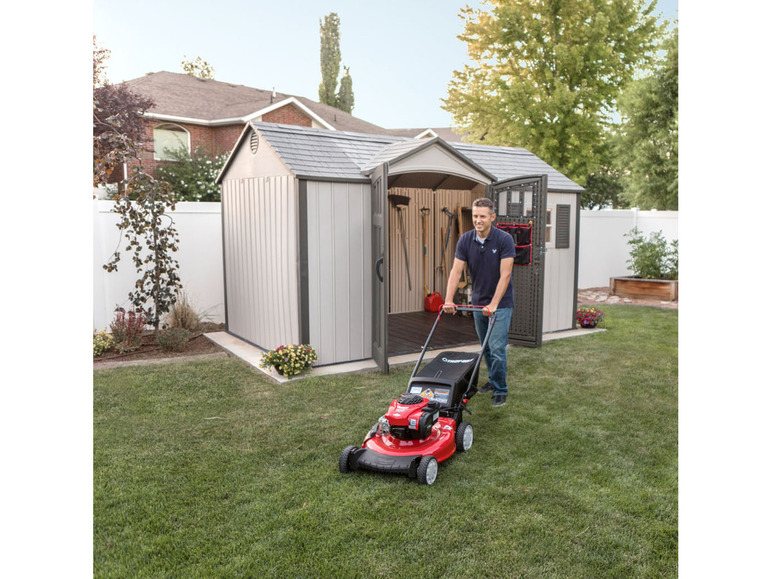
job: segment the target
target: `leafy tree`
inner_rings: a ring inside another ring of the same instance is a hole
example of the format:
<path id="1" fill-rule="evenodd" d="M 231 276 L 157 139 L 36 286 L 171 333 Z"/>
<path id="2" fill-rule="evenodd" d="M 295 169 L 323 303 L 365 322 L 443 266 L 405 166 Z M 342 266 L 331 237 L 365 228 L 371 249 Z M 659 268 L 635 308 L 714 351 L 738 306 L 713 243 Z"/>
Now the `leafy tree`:
<path id="1" fill-rule="evenodd" d="M 353 82 L 348 67 L 344 67 L 345 72 L 340 81 L 340 86 L 336 94 L 341 64 L 340 37 L 340 21 L 337 13 L 329 13 L 320 24 L 321 49 L 320 57 L 322 80 L 319 87 L 319 99 L 321 103 L 332 106 L 349 113 L 353 110 L 354 104 Z"/>
<path id="2" fill-rule="evenodd" d="M 349 72 L 349 67 L 344 67 L 344 74 L 340 82 L 340 86 L 336 98 L 335 107 L 350 114 L 353 111 L 354 103 L 353 82 Z"/>
<path id="3" fill-rule="evenodd" d="M 120 192 L 115 201 L 114 211 L 119 215 L 118 228 L 127 241 L 126 251 L 130 252 L 139 277 L 128 297 L 137 312 L 144 312 L 148 321 L 157 332 L 161 316 L 171 308 L 182 285 L 177 272 L 179 263 L 170 255 L 178 249 L 178 234 L 166 212 L 174 209 L 174 198 L 169 184 L 155 179 L 144 170 L 142 163 L 141 125 L 138 121 L 139 114 L 153 103 L 135 95 L 123 85 L 117 87 L 107 84 L 103 74 L 107 52 L 102 49 L 98 50 L 94 42 L 94 155 L 93 178 L 95 185 L 108 184 L 114 177 L 116 168 L 125 164 L 131 168 L 120 182 Z M 108 272 L 115 271 L 121 258 L 121 250 L 117 249 L 104 267 Z"/>
<path id="4" fill-rule="evenodd" d="M 202 148 L 198 146 L 191 154 L 185 148 L 166 152 L 172 162 L 166 163 L 156 168 L 155 174 L 160 179 L 170 184 L 177 201 L 220 201 L 220 188 L 215 182 L 217 175 L 227 159 L 228 154 L 212 155 Z"/>
<path id="5" fill-rule="evenodd" d="M 125 85 L 112 86 L 106 78 L 105 67 L 111 51 L 98 47 L 94 36 L 93 52 L 94 68 L 93 103 L 93 138 L 94 186 L 118 182 L 123 178 L 122 167 L 141 155 L 144 131 L 141 115 L 155 104 L 151 98 L 136 94 Z"/>
<path id="6" fill-rule="evenodd" d="M 581 197 L 582 209 L 598 209 L 609 206 L 617 208 L 626 204 L 623 196 L 624 186 L 619 171 L 603 166 L 599 170 L 588 175 L 585 187 L 585 192 Z"/>
<path id="7" fill-rule="evenodd" d="M 491 0 L 491 11 L 464 8 L 465 31 L 458 37 L 465 41 L 472 64 L 454 72 L 443 107 L 452 114 L 457 127 L 468 132 L 473 142 L 525 147 L 580 184 L 601 166 L 605 126 L 610 122 L 615 101 L 622 87 L 630 80 L 637 69 L 651 58 L 660 29 L 653 11 L 654 1 L 647 5 L 640 0 Z"/>
<path id="8" fill-rule="evenodd" d="M 212 65 L 205 61 L 198 55 L 194 60 L 189 60 L 185 55 L 180 65 L 185 73 L 203 79 L 214 79 L 214 75 L 215 71 Z"/>
<path id="9" fill-rule="evenodd" d="M 620 165 L 628 170 L 628 194 L 632 203 L 640 207 L 664 210 L 678 210 L 678 30 L 674 29 L 663 44 L 664 56 L 651 74 L 632 83 L 619 100 L 619 108 L 622 120 L 617 141 L 616 152 Z"/>
<path id="10" fill-rule="evenodd" d="M 322 81 L 319 87 L 319 98 L 321 103 L 332 106 L 336 106 L 336 89 L 340 68 L 341 57 L 340 46 L 340 21 L 337 13 L 329 13 L 320 22 L 321 49 L 320 54 Z"/>

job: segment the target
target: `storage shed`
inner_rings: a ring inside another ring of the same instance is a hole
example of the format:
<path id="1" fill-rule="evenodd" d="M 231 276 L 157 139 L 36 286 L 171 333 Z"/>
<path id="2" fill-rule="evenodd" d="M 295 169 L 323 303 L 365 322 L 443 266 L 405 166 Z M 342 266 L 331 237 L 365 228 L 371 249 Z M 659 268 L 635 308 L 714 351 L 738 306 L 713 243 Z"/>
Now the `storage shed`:
<path id="1" fill-rule="evenodd" d="M 580 195 L 583 189 L 525 149 L 446 142 L 439 137 L 422 139 L 364 134 L 255 122 L 246 126 L 221 172 L 226 329 L 230 334 L 266 350 L 288 343 L 309 343 L 318 351 L 319 366 L 373 358 L 387 372 L 389 356 L 420 349 L 436 314 L 423 311 L 427 292 L 444 293 L 459 234 L 470 229 L 472 200 L 488 195 L 498 207 L 496 225 L 512 232 L 526 233 L 528 245 L 523 263 L 514 267 L 516 309 L 510 329 L 511 344 L 540 346 L 542 334 L 575 328 Z M 437 346 L 476 341 L 471 322 L 455 315 L 451 331 L 438 337 Z"/>

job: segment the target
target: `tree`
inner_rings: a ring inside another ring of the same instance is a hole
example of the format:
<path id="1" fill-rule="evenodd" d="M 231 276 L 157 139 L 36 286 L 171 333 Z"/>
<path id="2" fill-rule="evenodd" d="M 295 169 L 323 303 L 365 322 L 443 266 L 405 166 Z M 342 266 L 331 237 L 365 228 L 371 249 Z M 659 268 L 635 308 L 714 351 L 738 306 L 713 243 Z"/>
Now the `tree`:
<path id="1" fill-rule="evenodd" d="M 639 207 L 672 210 L 678 210 L 678 31 L 676 27 L 663 43 L 664 55 L 651 74 L 632 83 L 619 100 L 619 108 L 622 120 L 616 145 L 616 152 L 619 164 L 627 169 L 629 174 L 626 180 L 631 203 Z"/>
<path id="2" fill-rule="evenodd" d="M 337 108 L 350 114 L 354 107 L 354 103 L 353 82 L 349 72 L 349 67 L 344 67 L 345 72 L 340 82 L 339 90 L 336 96 L 336 108 Z"/>
<path id="3" fill-rule="evenodd" d="M 585 187 L 585 191 L 581 196 L 581 207 L 584 209 L 599 209 L 610 206 L 616 208 L 626 204 L 625 200 L 622 195 L 624 187 L 620 172 L 603 165 L 599 170 L 588 175 Z"/>
<path id="4" fill-rule="evenodd" d="M 214 79 L 214 75 L 215 71 L 212 65 L 205 61 L 198 55 L 194 60 L 189 60 L 185 55 L 181 63 L 181 67 L 185 73 L 203 79 Z"/>
<path id="5" fill-rule="evenodd" d="M 580 184 L 601 166 L 605 126 L 610 122 L 616 97 L 638 68 L 651 58 L 660 29 L 653 14 L 654 2 L 646 5 L 640 0 L 491 0 L 491 11 L 464 8 L 465 31 L 458 37 L 467 43 L 468 53 L 474 64 L 454 72 L 443 107 L 453 115 L 455 126 L 469 133 L 472 142 L 525 147 Z"/>
<path id="6" fill-rule="evenodd" d="M 320 56 L 322 80 L 319 87 L 319 98 L 321 103 L 332 106 L 336 106 L 336 90 L 340 68 L 341 56 L 340 47 L 339 16 L 335 13 L 330 13 L 320 21 L 320 29 L 321 45 Z"/>
<path id="7" fill-rule="evenodd" d="M 169 184 L 155 179 L 144 171 L 142 163 L 142 150 L 140 114 L 153 103 L 136 95 L 123 85 L 115 88 L 107 82 L 104 74 L 105 60 L 109 52 L 97 47 L 94 41 L 94 154 L 93 177 L 94 185 L 103 185 L 114 181 L 116 167 L 127 167 L 126 174 L 121 180 L 113 211 L 119 215 L 118 229 L 128 242 L 125 250 L 132 253 L 132 260 L 139 275 L 133 290 L 129 292 L 129 300 L 137 312 L 144 312 L 149 323 L 158 331 L 161 316 L 170 310 L 182 285 L 177 271 L 180 264 L 170 255 L 178 250 L 179 237 L 171 219 L 165 212 L 174 209 L 174 198 Z M 109 272 L 117 270 L 122 255 L 117 248 L 104 268 Z"/>
<path id="8" fill-rule="evenodd" d="M 93 138 L 94 186 L 118 182 L 124 177 L 121 170 L 127 163 L 141 155 L 144 132 L 141 115 L 155 104 L 152 99 L 134 93 L 125 85 L 111 85 L 107 79 L 105 69 L 111 51 L 97 46 L 96 37 L 93 37 L 93 61 L 94 73 L 93 96 Z"/>
<path id="9" fill-rule="evenodd" d="M 319 99 L 321 103 L 333 106 L 349 113 L 353 110 L 354 104 L 353 82 L 348 67 L 344 67 L 345 73 L 340 82 L 340 87 L 336 93 L 341 64 L 340 37 L 340 21 L 337 13 L 329 13 L 320 24 L 320 30 L 321 44 L 320 57 L 322 80 L 319 86 Z"/>

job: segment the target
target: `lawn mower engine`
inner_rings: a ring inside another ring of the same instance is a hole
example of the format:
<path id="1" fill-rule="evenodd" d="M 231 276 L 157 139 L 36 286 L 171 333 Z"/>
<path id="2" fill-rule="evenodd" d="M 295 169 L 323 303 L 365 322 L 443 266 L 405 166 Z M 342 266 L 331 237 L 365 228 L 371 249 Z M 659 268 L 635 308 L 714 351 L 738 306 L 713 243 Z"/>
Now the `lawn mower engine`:
<path id="1" fill-rule="evenodd" d="M 397 399 L 392 402 L 388 411 L 384 416 L 385 422 L 378 422 L 382 433 L 387 428 L 391 435 L 402 440 L 415 440 L 428 438 L 439 417 L 439 406 L 417 394 L 404 393 Z"/>

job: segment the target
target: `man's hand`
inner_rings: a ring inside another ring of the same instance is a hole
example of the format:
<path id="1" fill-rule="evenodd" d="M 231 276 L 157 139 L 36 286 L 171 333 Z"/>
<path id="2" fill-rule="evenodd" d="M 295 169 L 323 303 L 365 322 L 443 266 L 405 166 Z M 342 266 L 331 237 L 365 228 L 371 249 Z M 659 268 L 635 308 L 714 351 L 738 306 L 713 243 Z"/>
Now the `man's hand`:
<path id="1" fill-rule="evenodd" d="M 497 305 L 490 304 L 488 305 L 483 307 L 482 310 L 483 315 L 487 317 L 491 317 L 496 311 L 497 309 Z"/>
<path id="2" fill-rule="evenodd" d="M 444 303 L 442 307 L 444 313 L 449 314 L 455 314 L 456 311 L 455 304 L 451 303 Z"/>

